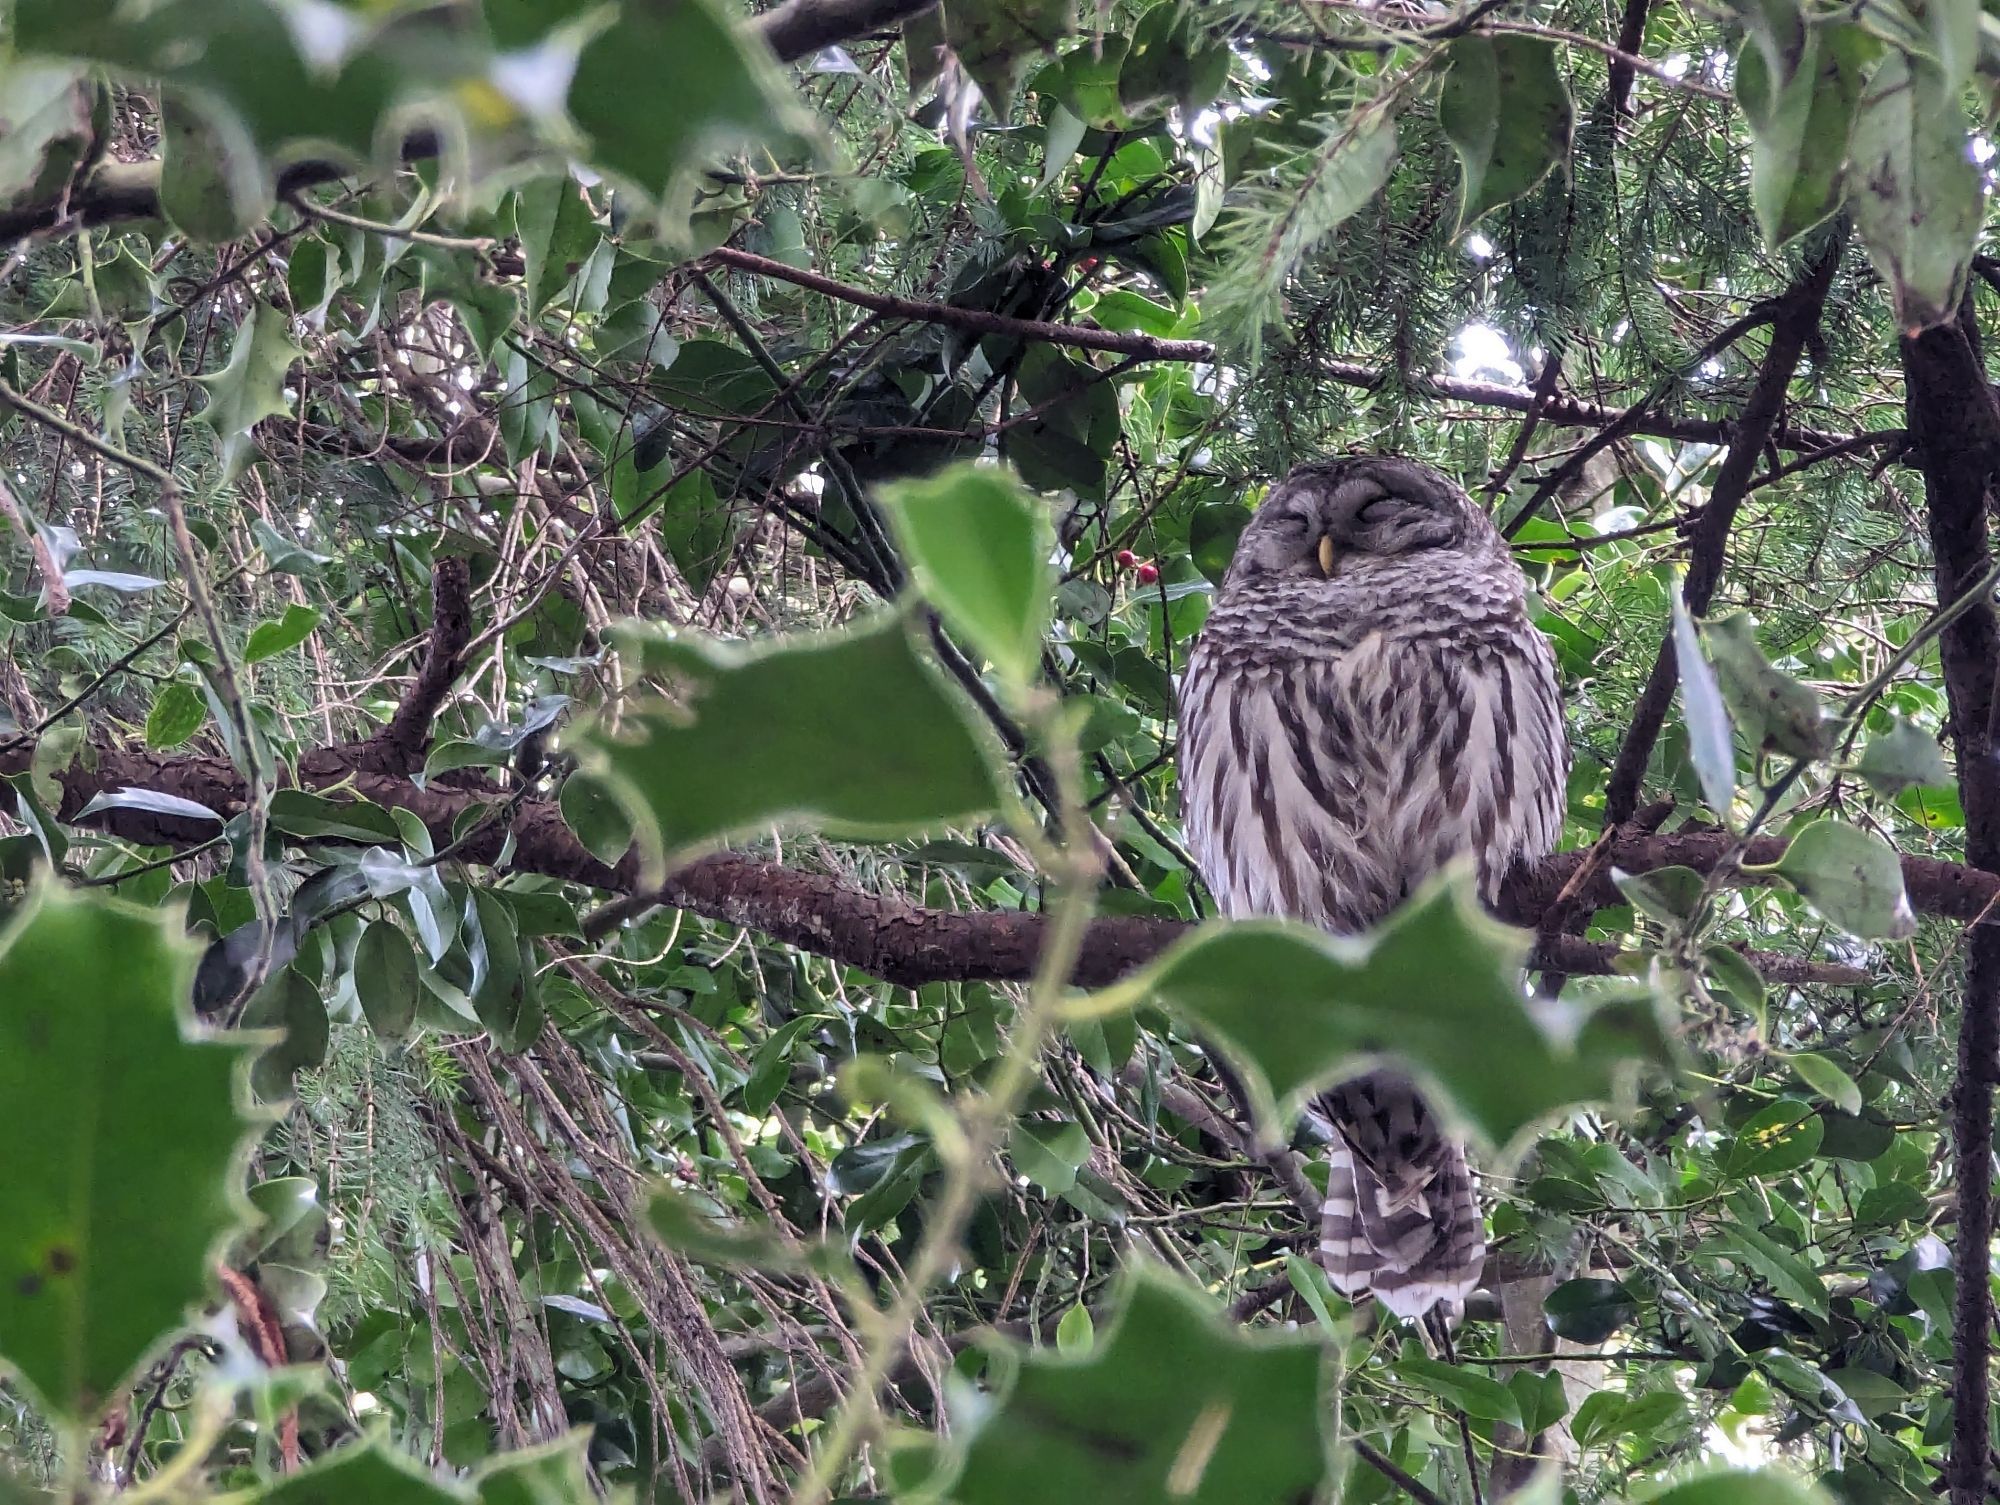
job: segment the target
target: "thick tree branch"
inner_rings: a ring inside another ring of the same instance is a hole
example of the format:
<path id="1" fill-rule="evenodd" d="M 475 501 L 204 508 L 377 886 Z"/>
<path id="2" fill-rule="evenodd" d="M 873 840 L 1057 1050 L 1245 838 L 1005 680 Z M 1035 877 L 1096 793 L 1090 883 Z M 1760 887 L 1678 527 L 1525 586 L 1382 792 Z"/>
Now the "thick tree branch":
<path id="1" fill-rule="evenodd" d="M 1992 1301 L 1987 1273 L 1993 1236 L 1993 1090 L 2000 1063 L 2000 923 L 1978 924 L 1969 938 L 1951 1118 L 1957 1194 L 1952 1384 L 1953 1432 L 1947 1475 L 1951 1505 L 1982 1505 L 1988 1499 Z M 1914 456 L 1924 479 L 1938 603 L 1956 601 L 1985 577 L 1990 567 L 1988 503 L 1991 480 L 2000 466 L 2000 412 L 1979 357 L 1969 299 L 1957 320 L 1902 341 L 1907 413 Z M 2000 873 L 2000 767 L 1995 766 L 1996 656 L 2000 656 L 2000 628 L 1989 596 L 1973 602 L 1943 627 L 1939 641 L 1970 861 L 1982 874 Z"/>
<path id="2" fill-rule="evenodd" d="M 437 840 L 471 865 L 495 865 L 505 852 L 512 869 L 576 882 L 609 894 L 639 896 L 719 922 L 743 926 L 886 981 L 910 986 L 939 981 L 1024 981 L 1032 976 L 1042 947 L 1044 919 L 1034 912 L 930 910 L 892 894 L 869 892 L 837 877 L 730 853 L 699 860 L 648 891 L 633 860 L 608 866 L 578 844 L 552 801 L 508 802 L 497 795 L 357 768 L 365 744 L 310 753 L 295 771 L 302 786 L 341 791 L 416 815 Z M 93 797 L 126 789 L 150 790 L 194 801 L 226 819 L 242 808 L 243 782 L 228 760 L 101 748 L 59 773 L 62 818 L 72 820 Z M 1094 922 L 1072 981 L 1085 988 L 1106 985 L 1156 956 L 1189 929 L 1181 923 L 1133 916 L 1105 916 Z M 2000 878 L 1936 858 L 1904 857 L 1904 877 L 1916 910 L 1968 921 L 2000 902 Z M 1611 842 L 1606 865 L 1637 872 L 1677 864 L 1706 872 L 1726 857 L 1732 839 L 1724 832 L 1705 831 L 1664 836 L 1632 835 Z M 88 822 L 136 845 L 191 846 L 217 835 L 216 823 L 130 807 L 96 812 Z M 1532 928 L 1578 868 L 1584 854 L 1570 851 L 1525 868 L 1506 885 L 1500 912 L 1510 922 Z M 1536 963 L 1576 974 L 1607 972 L 1619 954 L 1616 945 L 1555 935 L 1539 942 Z M 1857 984 L 1868 980 L 1865 970 L 1755 951 L 1750 959 L 1775 982 Z M 1623 899 L 1602 870 L 1581 887 L 1581 914 Z M 1746 863 L 1771 863 L 1784 849 L 1781 838 L 1759 838 L 1741 856 Z M 28 748 L 0 751 L 0 776 L 26 770 Z"/>
<path id="3" fill-rule="evenodd" d="M 1799 282 L 1783 299 L 1773 318 L 1771 339 L 1754 385 L 1736 425 L 1709 500 L 1694 527 L 1683 597 L 1691 616 L 1706 612 L 1720 579 L 1730 531 L 1752 480 L 1757 463 L 1778 424 L 1787 390 L 1805 346 L 1815 331 L 1847 237 L 1837 231 Z M 1671 635 L 1663 641 L 1606 784 L 1606 822 L 1612 826 L 1629 820 L 1637 807 L 1641 783 L 1674 690 L 1678 667 Z"/>
<path id="4" fill-rule="evenodd" d="M 930 9 L 937 0 L 790 0 L 759 16 L 753 24 L 779 58 L 789 61 L 811 56 L 828 47 L 897 25 Z"/>
<path id="5" fill-rule="evenodd" d="M 473 635 L 469 566 L 464 558 L 448 557 L 438 560 L 434 568 L 432 625 L 425 656 L 417 677 L 387 725 L 363 749 L 370 755 L 360 766 L 387 773 L 412 773 L 422 767 L 430 745 L 432 726 L 463 666 L 463 659 Z"/>

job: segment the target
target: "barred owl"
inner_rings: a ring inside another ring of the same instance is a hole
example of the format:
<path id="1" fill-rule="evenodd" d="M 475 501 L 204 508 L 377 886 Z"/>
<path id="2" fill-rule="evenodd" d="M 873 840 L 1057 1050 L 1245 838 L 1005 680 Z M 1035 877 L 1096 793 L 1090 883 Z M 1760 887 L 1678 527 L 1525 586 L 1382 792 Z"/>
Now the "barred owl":
<path id="1" fill-rule="evenodd" d="M 1357 457 L 1302 464 L 1276 485 L 1244 531 L 1181 684 L 1181 777 L 1187 838 L 1204 878 L 1229 916 L 1287 916 L 1341 935 L 1372 927 L 1446 862 L 1470 854 L 1487 898 L 1517 860 L 1551 852 L 1561 828 L 1567 760 L 1553 657 L 1524 611 L 1525 580 L 1490 521 L 1459 487 L 1433 469 L 1404 459 Z M 1406 1076 L 1380 1068 L 1330 1089 L 1317 1104 L 1335 1130 L 1320 1246 L 1329 1279 L 1350 1296 L 1370 1292 L 1392 1311 L 1411 1318 L 1442 1302 L 1457 1307 L 1478 1282 L 1486 1251 L 1467 1160 Z"/>

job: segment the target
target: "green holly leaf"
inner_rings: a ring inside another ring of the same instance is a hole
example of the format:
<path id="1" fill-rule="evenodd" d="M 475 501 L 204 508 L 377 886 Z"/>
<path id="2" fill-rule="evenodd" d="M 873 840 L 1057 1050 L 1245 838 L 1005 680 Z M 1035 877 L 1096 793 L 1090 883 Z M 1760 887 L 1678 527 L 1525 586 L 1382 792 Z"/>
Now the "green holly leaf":
<path id="1" fill-rule="evenodd" d="M 1464 229 L 1490 210 L 1524 195 L 1568 152 L 1574 111 L 1551 42 L 1507 33 L 1499 36 L 1467 35 L 1452 42 L 1438 109 L 1439 122 L 1460 157 L 1463 174 L 1459 224 Z"/>
<path id="2" fill-rule="evenodd" d="M 228 362 L 219 372 L 196 378 L 209 389 L 209 400 L 197 418 L 217 433 L 225 476 L 233 477 L 240 468 L 251 429 L 258 421 L 288 412 L 283 383 L 290 365 L 305 353 L 290 340 L 285 313 L 261 298 L 253 304 L 236 331 Z"/>
<path id="3" fill-rule="evenodd" d="M 579 753 L 618 791 L 657 853 L 673 854 L 779 823 L 803 822 L 850 837 L 887 838 L 950 824 L 993 808 L 999 798 L 985 739 L 972 732 L 955 698 L 915 652 L 907 622 L 898 614 L 885 614 L 854 630 L 790 637 L 754 649 L 669 631 L 625 634 L 624 644 L 641 674 L 664 676 L 674 687 L 674 700 L 643 702 L 628 712 L 615 736 L 598 727 L 579 736 Z"/>
<path id="4" fill-rule="evenodd" d="M 1055 589 L 1044 510 L 1003 472 L 970 464 L 954 466 L 930 478 L 883 487 L 879 495 L 920 590 L 958 632 L 992 663 L 1017 691 L 1034 680 Z"/>
<path id="5" fill-rule="evenodd" d="M 238 1167 L 252 1132 L 242 1109 L 241 1047 L 194 1038 L 185 1006 L 197 952 L 165 914 L 49 885 L 30 894 L 0 933 L 0 1143 L 0 1209 L 0 1356 L 33 1388 L 51 1415 L 78 1424 L 108 1400 L 157 1342 L 178 1327 L 208 1287 L 211 1256 L 249 1212 L 238 1192 Z"/>
<path id="6" fill-rule="evenodd" d="M 1045 1351 L 1022 1354 L 1014 1381 L 1002 1398 L 971 1420 L 961 1469 L 948 1497 L 960 1505 L 1016 1505 L 1025 1500 L 1115 1500 L 1124 1505 L 1281 1505 L 1318 1497 L 1331 1475 L 1319 1344 L 1293 1335 L 1265 1338 L 1247 1335 L 1195 1289 L 1143 1268 L 1127 1278 L 1121 1314 L 1083 1358 L 1051 1357 Z"/>
<path id="7" fill-rule="evenodd" d="M 715 0 L 677 0 L 671 4 L 626 4 L 582 49 L 568 95 L 567 112 L 591 141 L 590 162 L 625 179 L 642 192 L 658 198 L 682 171 L 699 166 L 704 153 L 718 146 L 773 139 L 789 129 L 798 107 L 767 49 Z"/>
<path id="8" fill-rule="evenodd" d="M 1590 1003 L 1527 999 L 1520 982 L 1529 938 L 1493 920 L 1479 904 L 1469 874 L 1457 869 L 1427 884 L 1380 928 L 1362 938 L 1338 938 L 1285 922 L 1255 920 L 1207 923 L 1144 970 L 1079 1006 L 1079 1013 L 1153 1000 L 1214 1041 L 1243 1069 L 1260 1132 L 1274 1140 L 1300 1105 L 1318 1090 L 1388 1060 L 1414 1072 L 1446 1114 L 1487 1145 L 1505 1149 L 1532 1125 L 1565 1106 L 1617 1097 L 1641 1063 L 1667 1061 L 1669 1053 L 1658 1001 L 1652 991 L 1623 985 Z"/>

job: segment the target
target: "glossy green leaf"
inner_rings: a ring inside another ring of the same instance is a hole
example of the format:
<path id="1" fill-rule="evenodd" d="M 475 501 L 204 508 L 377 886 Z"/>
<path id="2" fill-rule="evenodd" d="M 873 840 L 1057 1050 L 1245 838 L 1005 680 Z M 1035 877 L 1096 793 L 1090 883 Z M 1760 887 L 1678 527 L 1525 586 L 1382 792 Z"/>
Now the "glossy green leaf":
<path id="1" fill-rule="evenodd" d="M 273 1032 L 276 1040 L 252 1063 L 251 1082 L 260 1101 L 268 1103 L 291 1097 L 297 1072 L 315 1069 L 324 1063 L 330 1043 L 330 1022 L 324 1001 L 314 984 L 292 967 L 284 966 L 271 975 L 242 1008 L 241 1023 L 246 1029 Z"/>
<path id="2" fill-rule="evenodd" d="M 1639 1306 L 1623 1283 L 1598 1277 L 1578 1277 L 1561 1282 L 1544 1298 L 1543 1308 L 1549 1328 L 1560 1338 L 1591 1346 L 1599 1345 L 1637 1318 Z"/>
<path id="3" fill-rule="evenodd" d="M 1825 1125 L 1808 1102 L 1786 1097 L 1764 1107 L 1743 1124 L 1721 1158 L 1722 1174 L 1732 1177 L 1775 1177 L 1799 1169 L 1820 1150 Z"/>
<path id="4" fill-rule="evenodd" d="M 32 1387 L 52 1416 L 80 1423 L 106 1402 L 155 1344 L 176 1328 L 209 1287 L 211 1254 L 227 1232 L 245 1220 L 236 1177 L 249 1132 L 241 1106 L 240 1047 L 194 1039 L 184 1007 L 196 956 L 171 918 L 87 893 L 46 887 L 15 909 L 0 936 L 0 1136 L 9 1148 L 0 1170 L 0 1355 Z"/>
<path id="5" fill-rule="evenodd" d="M 363 800 L 335 799 L 298 789 L 280 789 L 271 796 L 268 819 L 275 830 L 298 837 L 384 843 L 392 846 L 400 842 L 400 831 L 390 810 Z"/>
<path id="6" fill-rule="evenodd" d="M 1262 1133 L 1274 1138 L 1295 1109 L 1316 1090 L 1386 1059 L 1409 1068 L 1436 1094 L 1441 1109 L 1487 1144 L 1507 1148 L 1529 1126 L 1564 1106 L 1614 1098 L 1640 1063 L 1668 1058 L 1658 1003 L 1651 993 L 1633 989 L 1604 995 L 1593 1005 L 1525 998 L 1520 979 L 1527 937 L 1492 920 L 1479 905 L 1465 874 L 1457 870 L 1423 888 L 1368 938 L 1335 938 L 1275 921 L 1207 924 L 1115 991 L 1116 998 L 1151 999 L 1216 1041 L 1243 1069 Z"/>
<path id="7" fill-rule="evenodd" d="M 1025 1120 L 1016 1124 L 1009 1143 L 1009 1156 L 1018 1172 L 1051 1194 L 1062 1194 L 1076 1184 L 1078 1172 L 1088 1159 L 1090 1150 L 1089 1140 L 1081 1126 L 1073 1123 L 1053 1123 Z"/>
<path id="8" fill-rule="evenodd" d="M 958 634 L 988 659 L 1017 691 L 1034 681 L 1055 587 L 1049 560 L 1053 545 L 1042 506 L 1007 475 L 988 467 L 960 465 L 920 481 L 908 481 L 882 488 L 879 497 L 919 589 Z"/>
<path id="9" fill-rule="evenodd" d="M 516 234 L 522 250 L 525 309 L 531 319 L 570 282 L 601 238 L 592 211 L 577 182 L 565 173 L 544 177 L 517 190 L 513 204 Z"/>
<path id="10" fill-rule="evenodd" d="M 1706 885 L 1704 875 L 1686 867 L 1671 866 L 1638 873 L 1627 873 L 1614 869 L 1612 876 L 1621 893 L 1637 908 L 1656 919 L 1669 924 L 1682 923 L 1694 918 L 1702 904 Z"/>
<path id="11" fill-rule="evenodd" d="M 1917 922 L 1906 893 L 1899 856 L 1882 839 L 1851 824 L 1828 817 L 1814 821 L 1797 833 L 1778 862 L 1768 867 L 1745 867 L 1750 871 L 1773 872 L 1789 881 L 1822 916 L 1850 933 L 1865 938 L 1902 939 L 1915 933 Z"/>
<path id="12" fill-rule="evenodd" d="M 1514 1399 L 1519 1412 L 1521 1429 L 1528 1438 L 1534 1438 L 1558 1423 L 1568 1413 L 1569 1405 L 1561 1374 L 1552 1369 L 1539 1371 L 1523 1369 L 1510 1376 L 1507 1387 Z"/>
<path id="13" fill-rule="evenodd" d="M 305 641 L 319 625 L 322 614 L 315 608 L 292 603 L 287 607 L 279 620 L 259 623 L 248 635 L 243 653 L 244 662 L 253 663 L 278 655 Z"/>
<path id="14" fill-rule="evenodd" d="M 1439 123 L 1459 155 L 1463 174 L 1459 221 L 1463 229 L 1494 208 L 1517 199 L 1534 187 L 1568 153 L 1574 112 L 1552 42 L 1515 34 L 1475 35 L 1457 37 L 1448 48 L 1449 61 L 1438 106 Z"/>
<path id="15" fill-rule="evenodd" d="M 1841 1067 L 1822 1054 L 1811 1052 L 1798 1052 L 1787 1058 L 1794 1073 L 1810 1088 L 1845 1113 L 1858 1114 L 1863 1106 L 1859 1086 Z"/>
<path id="16" fill-rule="evenodd" d="M 956 700 L 917 655 L 903 617 L 885 613 L 855 630 L 785 639 L 753 649 L 670 633 L 628 636 L 626 649 L 645 673 L 664 675 L 675 687 L 676 700 L 637 704 L 627 715 L 615 739 L 601 730 L 584 733 L 580 745 L 596 770 L 618 788 L 658 852 L 674 853 L 778 823 L 806 822 L 838 835 L 886 837 L 909 834 L 962 820 L 993 807 L 998 799 L 984 739 L 972 732 Z"/>
<path id="17" fill-rule="evenodd" d="M 402 1039 L 414 1025 L 421 988 L 418 961 L 410 942 L 399 926 L 385 919 L 368 924 L 357 944 L 353 964 L 353 987 L 370 1026 L 382 1039 Z"/>
<path id="18" fill-rule="evenodd" d="M 1243 1332 L 1197 1290 L 1143 1267 L 1127 1278 L 1118 1316 L 1084 1359 L 1022 1353 L 1017 1375 L 1002 1397 L 964 1422 L 967 1438 L 962 1468 L 947 1497 L 961 1505 L 1014 1505 L 1040 1499 L 1120 1501 L 1122 1505 L 1269 1505 L 1314 1498 L 1330 1477 L 1319 1345 L 1294 1336 L 1259 1337 Z"/>
<path id="19" fill-rule="evenodd" d="M 147 746 L 158 751 L 170 750 L 189 741 L 205 722 L 208 714 L 204 701 L 195 689 L 183 680 L 173 678 L 160 686 L 146 720 L 144 734 Z"/>
<path id="20" fill-rule="evenodd" d="M 1861 99 L 1852 142 L 1849 178 L 1854 223 L 1876 266 L 1892 291 L 1898 321 L 1908 334 L 1948 320 L 1957 308 L 1982 220 L 1984 203 L 1978 170 L 1970 157 L 1967 123 L 1958 88 L 1933 63 L 1893 51 L 1878 65 Z"/>
<path id="21" fill-rule="evenodd" d="M 1704 1244 L 1704 1248 L 1726 1254 L 1735 1262 L 1748 1268 L 1776 1295 L 1803 1310 L 1825 1316 L 1828 1302 L 1823 1282 L 1814 1267 L 1766 1233 L 1743 1222 L 1733 1222 L 1718 1229 Z"/>
<path id="22" fill-rule="evenodd" d="M 1412 1356 L 1403 1358 L 1396 1364 L 1396 1371 L 1401 1378 L 1437 1397 L 1447 1405 L 1475 1419 L 1518 1422 L 1520 1418 L 1516 1399 L 1505 1384 L 1476 1368 L 1445 1363 L 1428 1358 Z"/>
<path id="23" fill-rule="evenodd" d="M 1093 1318 L 1088 1308 L 1079 1302 L 1071 1307 L 1058 1323 L 1055 1336 L 1057 1351 L 1065 1357 L 1079 1357 L 1088 1354 L 1095 1342 L 1095 1330 Z"/>

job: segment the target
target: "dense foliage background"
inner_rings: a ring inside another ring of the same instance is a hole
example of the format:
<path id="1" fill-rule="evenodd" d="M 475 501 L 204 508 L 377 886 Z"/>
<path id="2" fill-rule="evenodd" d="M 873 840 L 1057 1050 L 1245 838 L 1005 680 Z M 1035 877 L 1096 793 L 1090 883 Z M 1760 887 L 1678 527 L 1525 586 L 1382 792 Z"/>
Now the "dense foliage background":
<path id="1" fill-rule="evenodd" d="M 1301 1501 L 1984 1499 L 1989 1492 L 1993 1087 L 2000 1060 L 2000 786 L 1988 497 L 2000 426 L 1982 355 L 2000 269 L 1982 257 L 2000 22 L 1972 0 L 1361 3 L 1357 0 L 792 0 L 754 17 L 709 0 L 14 0 L 0 33 L 0 1385 L 6 1498 L 484 1499 Z M 1561 663 L 1574 754 L 1566 851 L 1509 883 L 1500 927 L 1448 880 L 1362 943 L 1214 923 L 1178 836 L 1173 681 L 1251 504 L 1290 463 L 1346 448 L 1412 453 L 1460 477 L 1514 539 Z M 1317 1274 L 1314 1086 L 1386 1049 L 1425 1075 L 1479 1146 L 1494 1254 L 1465 1324 L 1420 1331 L 1347 1306 Z"/>

